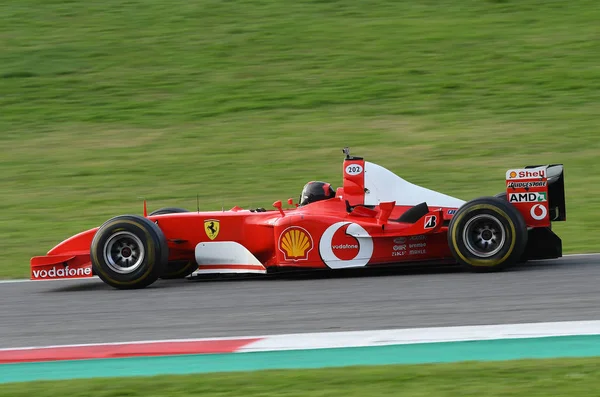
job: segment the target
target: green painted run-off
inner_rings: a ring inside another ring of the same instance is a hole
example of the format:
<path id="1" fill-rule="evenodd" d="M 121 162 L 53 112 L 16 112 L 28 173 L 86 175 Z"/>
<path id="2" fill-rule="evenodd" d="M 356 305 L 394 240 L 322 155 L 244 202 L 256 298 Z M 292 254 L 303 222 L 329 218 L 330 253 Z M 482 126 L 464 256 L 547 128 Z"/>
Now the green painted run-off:
<path id="1" fill-rule="evenodd" d="M 600 335 L 570 336 L 518 339 L 410 344 L 382 346 L 283 351 L 167 356 L 45 362 L 10 364 L 0 365 L 0 383 L 39 380 L 54 380 L 98 377 L 145 376 L 164 374 L 179 374 L 277 369 L 334 367 L 354 365 L 373 365 L 453 362 L 474 360 L 483 361 L 506 360 L 529 358 L 585 357 L 600 356 Z"/>

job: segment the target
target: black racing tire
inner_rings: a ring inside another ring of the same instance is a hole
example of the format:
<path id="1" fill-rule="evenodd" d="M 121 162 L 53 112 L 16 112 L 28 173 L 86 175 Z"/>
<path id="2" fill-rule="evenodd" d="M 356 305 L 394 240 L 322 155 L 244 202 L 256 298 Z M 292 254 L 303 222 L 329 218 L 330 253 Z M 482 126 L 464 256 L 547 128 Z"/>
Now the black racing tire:
<path id="1" fill-rule="evenodd" d="M 494 197 L 502 199 L 506 201 L 507 201 L 507 197 L 505 196 L 507 196 L 506 192 L 501 192 L 495 195 L 494 196 Z"/>
<path id="2" fill-rule="evenodd" d="M 166 208 L 161 208 L 150 213 L 149 216 L 166 214 L 175 213 L 183 213 L 190 212 L 187 210 L 182 208 L 172 207 L 164 207 Z"/>
<path id="3" fill-rule="evenodd" d="M 497 193 L 494 197 L 499 198 L 505 201 L 508 201 L 506 192 L 499 192 L 501 193 Z M 523 264 L 529 261 L 528 260 L 524 255 L 523 257 L 521 257 L 517 263 L 519 264 Z M 551 230 L 551 225 L 550 228 Z"/>
<path id="4" fill-rule="evenodd" d="M 166 270 L 160 275 L 160 279 L 177 279 L 184 278 L 193 273 L 198 267 L 197 263 L 192 260 L 183 260 L 179 261 L 172 261 L 168 262 Z M 150 213 L 149 216 L 156 215 L 168 214 L 173 213 L 186 213 L 191 211 L 182 208 L 174 207 L 164 207 L 166 208 L 161 208 Z"/>
<path id="5" fill-rule="evenodd" d="M 528 233 L 525 222 L 521 214 L 507 201 L 497 197 L 482 197 L 470 201 L 463 205 L 452 218 L 448 228 L 448 244 L 453 255 L 460 265 L 474 272 L 487 272 L 503 270 L 519 262 L 527 244 Z"/>
<path id="6" fill-rule="evenodd" d="M 106 284 L 118 289 L 135 289 L 144 288 L 156 281 L 165 270 L 167 266 L 169 251 L 166 238 L 161 230 L 155 223 L 144 217 L 136 215 L 123 215 L 112 218 L 104 223 L 97 231 L 91 243 L 90 251 L 93 270 Z"/>

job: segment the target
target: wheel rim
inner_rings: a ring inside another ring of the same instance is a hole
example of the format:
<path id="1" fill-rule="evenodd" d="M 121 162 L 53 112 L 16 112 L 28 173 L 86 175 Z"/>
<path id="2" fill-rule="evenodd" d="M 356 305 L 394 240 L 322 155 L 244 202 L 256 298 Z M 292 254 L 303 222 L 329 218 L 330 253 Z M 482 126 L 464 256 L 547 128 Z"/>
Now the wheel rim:
<path id="1" fill-rule="evenodd" d="M 145 252 L 142 241 L 135 235 L 130 232 L 125 231 L 114 234 L 104 245 L 104 260 L 110 269 L 118 273 L 123 274 L 131 273 L 141 266 L 145 256 Z"/>
<path id="2" fill-rule="evenodd" d="M 470 253 L 480 257 L 488 258 L 495 255 L 503 248 L 506 237 L 505 229 L 500 221 L 492 215 L 482 214 L 474 217 L 467 222 L 463 231 L 463 240 Z"/>

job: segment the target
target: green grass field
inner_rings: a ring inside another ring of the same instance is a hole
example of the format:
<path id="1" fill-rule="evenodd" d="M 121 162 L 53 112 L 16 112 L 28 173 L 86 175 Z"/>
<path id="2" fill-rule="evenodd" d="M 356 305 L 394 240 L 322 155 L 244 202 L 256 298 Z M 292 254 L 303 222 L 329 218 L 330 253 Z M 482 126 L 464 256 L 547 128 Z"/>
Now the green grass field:
<path id="1" fill-rule="evenodd" d="M 388 0 L 343 2 L 334 0 L 142 1 L 25 0 L 0 4 L 0 253 L 0 278 L 28 277 L 29 257 L 42 254 L 64 238 L 121 213 L 141 213 L 143 196 L 152 210 L 165 205 L 195 208 L 198 193 L 201 209 L 259 206 L 269 207 L 277 199 L 297 198 L 305 181 L 322 178 L 339 187 L 343 145 L 412 181 L 465 199 L 501 192 L 505 169 L 532 164 L 565 163 L 568 222 L 556 226 L 566 253 L 597 251 L 600 234 L 600 175 L 598 166 L 600 113 L 600 8 L 595 0 L 560 1 L 554 0 L 428 0 L 416 1 Z"/>
<path id="2" fill-rule="evenodd" d="M 408 396 L 424 397 L 431 396 L 488 396 L 539 397 L 580 396 L 591 397 L 600 396 L 600 358 L 588 359 L 548 360 L 525 360 L 502 362 L 417 365 L 400 365 L 338 368 L 317 370 L 286 370 L 175 376 L 164 376 L 141 378 L 125 378 L 19 383 L 0 385 L 0 396 L 21 397 L 30 396 L 45 397 L 80 396 L 117 397 L 123 396 L 134 397 L 242 396 L 249 397 L 308 397 L 341 396 L 345 397 Z"/>

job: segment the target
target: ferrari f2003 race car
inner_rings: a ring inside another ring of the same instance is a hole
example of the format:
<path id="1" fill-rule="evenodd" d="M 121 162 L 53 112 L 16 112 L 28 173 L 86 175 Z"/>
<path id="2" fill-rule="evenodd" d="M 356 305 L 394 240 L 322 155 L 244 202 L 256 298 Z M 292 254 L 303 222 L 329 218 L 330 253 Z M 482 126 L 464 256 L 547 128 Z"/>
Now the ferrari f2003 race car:
<path id="1" fill-rule="evenodd" d="M 284 208 L 281 201 L 275 201 L 273 209 L 243 209 L 237 206 L 225 211 L 189 211 L 178 208 L 164 208 L 148 214 L 144 200 L 144 215 L 120 215 L 108 220 L 102 225 L 70 237 L 53 248 L 45 255 L 31 258 L 31 280 L 98 277 L 109 285 L 119 289 L 143 288 L 162 278 L 179 278 L 208 273 L 264 273 L 286 269 L 329 269 L 364 268 L 408 263 L 453 262 L 473 271 L 495 271 L 532 259 L 546 259 L 562 257 L 562 241 L 552 230 L 552 222 L 566 221 L 566 213 L 563 164 L 529 166 L 507 170 L 504 190 L 495 196 L 481 197 L 466 201 L 413 184 L 381 166 L 350 155 L 348 148 L 343 148 L 343 185 L 336 189 L 326 182 L 312 181 L 305 185 L 298 203 L 288 200 L 290 207 Z"/>

